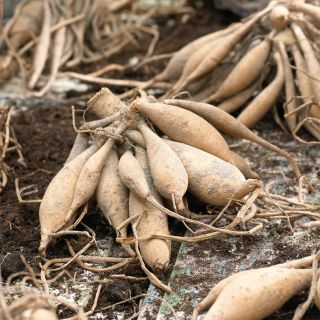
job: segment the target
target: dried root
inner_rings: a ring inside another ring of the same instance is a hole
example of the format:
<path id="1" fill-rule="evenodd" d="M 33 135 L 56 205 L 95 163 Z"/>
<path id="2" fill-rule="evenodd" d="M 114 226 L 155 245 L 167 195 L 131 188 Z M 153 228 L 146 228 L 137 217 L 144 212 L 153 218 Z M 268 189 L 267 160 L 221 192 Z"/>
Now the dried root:
<path id="1" fill-rule="evenodd" d="M 12 152 L 17 154 L 18 158 L 17 162 L 21 165 L 26 166 L 22 153 L 22 147 L 18 142 L 14 133 L 14 131 L 10 123 L 13 109 L 9 107 L 0 108 L 0 194 L 5 187 L 8 181 L 8 177 L 11 167 L 5 162 L 7 154 L 12 153 Z"/>
<path id="2" fill-rule="evenodd" d="M 42 96 L 47 93 L 58 76 L 60 68 L 70 69 L 82 64 L 96 63 L 100 60 L 109 58 L 131 45 L 139 49 L 140 43 L 135 39 L 145 35 L 152 38 L 145 57 L 151 56 L 160 36 L 157 30 L 148 27 L 148 22 L 155 16 L 161 14 L 189 14 L 193 12 L 184 4 L 172 8 L 166 13 L 160 5 L 152 9 L 139 6 L 137 0 L 107 1 L 93 0 L 63 1 L 48 0 L 44 1 L 36 0 L 26 0 L 16 7 L 14 15 L 4 28 L 0 44 L 5 44 L 7 51 L 6 55 L 0 56 L 0 83 L 4 83 L 18 72 L 19 68 L 23 71 L 28 88 L 32 90 L 31 95 Z M 70 76 L 79 77 L 86 81 L 100 82 L 99 75 L 115 70 L 123 70 L 123 66 L 112 68 L 108 66 L 87 75 L 72 73 L 63 73 Z"/>

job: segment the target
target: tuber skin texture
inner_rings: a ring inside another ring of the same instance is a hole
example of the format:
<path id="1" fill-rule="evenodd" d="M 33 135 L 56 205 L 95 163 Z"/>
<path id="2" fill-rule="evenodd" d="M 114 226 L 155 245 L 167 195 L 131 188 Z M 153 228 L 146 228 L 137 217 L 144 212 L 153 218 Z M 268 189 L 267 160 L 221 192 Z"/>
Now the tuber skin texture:
<path id="1" fill-rule="evenodd" d="M 102 88 L 99 92 L 94 95 L 88 102 L 88 109 L 93 111 L 99 118 L 103 118 L 108 117 L 126 107 L 125 103 L 123 102 L 107 88 Z"/>
<path id="2" fill-rule="evenodd" d="M 182 199 L 186 192 L 188 187 L 188 175 L 182 163 L 173 150 L 156 134 L 144 123 L 142 121 L 138 126 L 139 131 L 142 133 L 146 146 L 150 169 L 154 184 L 159 193 L 165 198 L 173 201 L 179 213 L 185 216 L 189 216 L 188 210 L 185 207 Z"/>
<path id="3" fill-rule="evenodd" d="M 310 4 L 304 3 L 304 1 L 290 1 L 289 4 L 289 9 L 294 11 L 301 12 L 315 19 L 316 20 L 318 24 L 320 21 L 320 8 L 317 6 Z"/>
<path id="4" fill-rule="evenodd" d="M 75 188 L 81 171 L 87 160 L 98 150 L 101 144 L 97 143 L 90 147 L 65 165 L 56 175 L 51 181 L 46 190 L 40 205 L 39 213 L 39 217 L 41 229 L 41 240 L 39 249 L 40 253 L 44 253 L 52 237 L 51 234 L 63 229 L 66 225 L 64 222 L 73 199 Z"/>
<path id="5" fill-rule="evenodd" d="M 166 103 L 184 108 L 197 114 L 205 119 L 210 123 L 216 128 L 231 136 L 248 140 L 256 143 L 283 156 L 288 159 L 291 164 L 294 171 L 297 177 L 300 178 L 301 174 L 295 160 L 284 150 L 283 150 L 257 135 L 238 120 L 232 116 L 220 109 L 205 103 L 191 101 L 185 100 L 173 99 L 165 100 L 165 104 Z"/>
<path id="6" fill-rule="evenodd" d="M 47 0 L 43 0 L 43 10 L 44 10 L 42 27 L 38 42 L 36 47 L 33 59 L 33 67 L 30 78 L 28 82 L 28 88 L 32 90 L 35 86 L 45 66 L 45 65 L 49 51 L 51 35 L 50 33 L 51 21 L 52 17 L 50 12 L 49 3 Z"/>
<path id="7" fill-rule="evenodd" d="M 139 196 L 144 199 L 151 195 L 149 187 L 144 172 L 139 163 L 137 159 L 134 157 L 130 151 L 126 151 L 120 158 L 118 166 L 118 170 L 120 177 L 123 182 L 130 190 L 135 192 Z"/>
<path id="8" fill-rule="evenodd" d="M 118 165 L 119 161 L 116 149 L 112 148 L 107 157 L 103 168 L 101 174 L 98 186 L 96 192 L 97 203 L 103 214 L 109 223 L 116 231 L 119 238 L 127 238 L 127 228 L 125 227 L 118 231 L 117 230 L 119 225 L 129 218 L 129 202 L 128 204 L 129 194 L 128 190 L 121 181 L 118 171 Z M 135 254 L 131 247 L 124 245 L 124 249 L 131 255 L 134 256 Z"/>
<path id="9" fill-rule="evenodd" d="M 89 135 L 85 133 L 79 132 L 77 135 L 73 146 L 65 163 L 66 164 L 72 160 L 88 148 L 89 136 Z"/>
<path id="10" fill-rule="evenodd" d="M 162 103 L 150 103 L 144 99 L 140 99 L 133 105 L 134 109 L 140 112 L 147 117 L 166 135 L 173 140 L 191 145 L 210 153 L 228 162 L 233 163 L 232 156 L 226 142 L 220 133 L 204 119 L 189 111 L 184 109 Z"/>
<path id="11" fill-rule="evenodd" d="M 162 81 L 175 80 L 180 77 L 184 67 L 189 58 L 194 54 L 195 50 L 197 50 L 201 47 L 230 33 L 239 27 L 240 23 L 236 23 L 223 30 L 220 30 L 209 34 L 199 38 L 191 42 L 175 53 L 168 63 L 165 69 L 158 75 L 154 77 L 153 82 L 158 81 Z"/>
<path id="12" fill-rule="evenodd" d="M 252 128 L 257 122 L 263 118 L 268 111 L 274 104 L 283 86 L 284 82 L 284 70 L 282 61 L 280 55 L 276 52 L 275 58 L 277 65 L 277 73 L 275 77 L 272 82 L 257 95 L 250 103 L 240 114 L 237 118 L 240 121 L 249 128 Z"/>
<path id="13" fill-rule="evenodd" d="M 130 192 L 129 203 L 129 208 L 130 216 L 134 216 L 138 214 L 143 214 L 138 225 L 136 227 L 137 234 L 134 236 L 141 237 L 156 234 L 169 235 L 168 222 L 166 215 L 133 192 Z M 169 240 L 157 239 L 151 239 L 139 242 L 140 253 L 141 253 L 143 259 L 150 268 L 156 273 L 160 273 L 167 269 L 170 263 L 171 247 L 171 243 Z M 145 174 L 150 190 L 154 198 L 162 205 L 162 201 L 160 196 L 154 186 L 148 164 L 148 161 L 146 151 L 142 147 L 136 146 L 136 157 Z M 133 223 L 137 224 L 137 219 Z"/>
<path id="14" fill-rule="evenodd" d="M 261 320 L 280 308 L 287 301 L 296 294 L 309 286 L 312 279 L 312 270 L 308 269 L 293 269 L 273 267 L 244 271 L 225 279 L 212 289 L 208 296 L 194 309 L 193 318 L 195 320 L 198 314 L 206 309 L 210 308 L 204 318 L 206 320 Z"/>
<path id="15" fill-rule="evenodd" d="M 41 308 L 34 311 L 28 320 L 58 320 L 58 318 L 55 312 L 51 310 Z"/>
<path id="16" fill-rule="evenodd" d="M 286 50 L 285 44 L 283 43 L 279 43 L 278 45 L 283 63 L 285 75 L 285 90 L 286 102 L 286 106 L 285 110 L 288 112 L 294 111 L 297 106 L 296 100 L 297 99 L 293 98 L 297 96 L 295 89 L 295 84 L 292 69 L 290 65 L 290 60 Z M 291 132 L 293 132 L 297 124 L 297 116 L 296 114 L 292 114 L 291 116 L 286 119 L 289 128 Z"/>
<path id="17" fill-rule="evenodd" d="M 218 106 L 218 108 L 226 112 L 231 113 L 232 113 L 237 110 L 245 104 L 253 95 L 257 88 L 257 84 L 256 83 L 249 87 L 245 90 L 237 94 L 222 101 Z"/>
<path id="18" fill-rule="evenodd" d="M 306 103 L 310 101 L 310 99 L 313 95 L 311 84 L 308 75 L 302 72 L 297 72 L 296 74 L 300 95 L 304 97 L 303 99 L 302 99 L 304 103 Z M 296 44 L 292 44 L 291 47 L 295 64 L 299 70 L 300 70 L 307 71 L 306 64 L 298 46 Z M 304 125 L 305 128 L 320 141 L 320 133 L 311 126 L 313 125 L 306 122 Z M 316 109 L 317 105 L 313 105 L 311 111 Z"/>
<path id="19" fill-rule="evenodd" d="M 219 100 L 230 97 L 244 90 L 256 80 L 261 73 L 264 68 L 270 53 L 271 45 L 271 38 L 267 38 L 259 44 L 248 51 L 244 56 L 238 63 L 227 77 L 216 92 L 205 100 L 204 102 L 209 102 Z"/>
<path id="20" fill-rule="evenodd" d="M 67 31 L 66 27 L 62 27 L 55 33 L 52 46 L 53 47 L 52 51 L 51 66 L 50 75 L 47 82 L 43 88 L 38 92 L 34 93 L 35 96 L 42 96 L 47 92 L 48 92 L 53 83 L 57 76 L 59 69 L 63 53 L 63 49 L 65 44 L 66 38 L 66 31 Z"/>
<path id="21" fill-rule="evenodd" d="M 72 202 L 69 209 L 67 216 L 65 220 L 67 222 L 71 219 L 76 212 L 81 206 L 85 205 L 94 194 L 99 183 L 100 176 L 107 157 L 109 153 L 113 147 L 115 143 L 114 139 L 109 138 L 100 149 L 87 160 L 80 173 L 75 189 Z M 116 134 L 122 134 L 125 129 L 124 125 L 120 125 L 115 131 Z"/>
<path id="22" fill-rule="evenodd" d="M 194 113 L 184 109 L 163 103 L 151 103 L 143 98 L 133 104 L 133 109 L 141 113 L 147 117 L 166 135 L 174 141 L 185 143 L 212 154 L 226 161 L 239 167 L 239 168 L 244 174 L 246 178 L 257 178 L 260 176 L 252 171 L 244 159 L 230 150 L 223 136 L 208 122 Z"/>
<path id="23" fill-rule="evenodd" d="M 270 19 L 273 27 L 279 30 L 281 30 L 287 27 L 289 19 L 289 15 L 290 13 L 288 9 L 284 6 L 279 5 L 275 7 L 274 7 L 270 13 Z"/>
<path id="24" fill-rule="evenodd" d="M 303 53 L 305 63 L 313 95 L 319 102 L 320 98 L 320 85 L 319 81 L 315 80 L 320 73 L 320 64 L 317 57 L 312 45 L 305 35 L 302 29 L 296 24 L 292 24 L 291 27 L 295 35 L 301 49 Z M 317 103 L 311 106 L 310 111 L 311 116 L 315 117 L 320 119 L 320 107 Z M 313 77 L 314 79 L 310 78 Z"/>
<path id="25" fill-rule="evenodd" d="M 224 37 L 220 42 L 218 46 L 215 44 L 211 49 L 204 59 L 202 59 L 198 65 L 190 72 L 185 72 L 185 70 L 188 66 L 187 62 L 180 78 L 174 86 L 172 90 L 173 94 L 177 93 L 183 90 L 186 86 L 202 77 L 214 69 L 223 59 L 227 57 L 236 44 L 240 41 L 265 14 L 271 10 L 267 9 L 260 12 L 237 28 L 236 30 L 229 35 Z"/>
<path id="26" fill-rule="evenodd" d="M 320 310 L 320 278 L 318 278 L 316 290 L 314 298 L 314 302 L 318 309 Z"/>
<path id="27" fill-rule="evenodd" d="M 182 162 L 188 174 L 189 184 L 188 191 L 203 202 L 213 205 L 225 206 L 231 198 L 239 200 L 246 196 L 248 194 L 261 186 L 260 181 L 251 179 L 246 180 L 242 173 L 234 166 L 208 153 L 185 144 L 175 142 L 168 140 L 164 140 L 176 153 Z"/>

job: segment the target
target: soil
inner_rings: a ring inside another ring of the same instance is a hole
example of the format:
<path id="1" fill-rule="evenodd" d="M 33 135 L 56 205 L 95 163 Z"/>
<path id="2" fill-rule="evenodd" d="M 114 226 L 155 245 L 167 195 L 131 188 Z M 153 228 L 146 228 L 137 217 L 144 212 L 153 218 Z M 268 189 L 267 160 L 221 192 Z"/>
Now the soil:
<path id="1" fill-rule="evenodd" d="M 37 204 L 19 204 L 13 180 L 19 176 L 20 188 L 32 185 L 36 186 L 37 192 L 26 197 L 28 199 L 41 199 L 47 185 L 63 164 L 72 146 L 75 136 L 72 124 L 70 102 L 62 100 L 48 102 L 29 100 L 16 102 L 11 100 L 12 105 L 19 105 L 11 122 L 21 146 L 27 167 L 18 166 L 15 155 L 8 155 L 7 163 L 12 168 L 7 186 L 0 196 L 0 240 L 1 244 L 0 261 L 2 275 L 5 279 L 12 274 L 26 269 L 20 258 L 21 253 L 37 272 L 39 262 L 43 261 L 37 250 L 40 239 L 40 233 Z M 184 23 L 177 19 L 158 19 L 156 22 L 159 27 L 161 38 L 156 50 L 156 54 L 175 51 L 190 41 L 208 32 L 222 27 L 237 19 L 235 16 L 214 10 L 209 6 Z M 310 247 L 291 246 L 288 250 L 283 250 L 284 243 L 281 239 L 290 233 L 286 225 L 282 224 L 277 226 L 271 225 L 258 237 L 241 239 L 235 243 L 229 242 L 222 238 L 216 241 L 214 251 L 210 241 L 188 247 L 188 255 L 201 262 L 205 252 L 223 259 L 234 258 L 233 249 L 235 245 L 240 254 L 245 257 L 257 241 L 262 241 L 271 234 L 274 241 L 273 250 L 278 254 L 268 262 L 276 263 L 310 254 Z M 150 282 L 144 280 L 134 281 L 117 279 L 103 286 L 97 308 L 98 310 L 147 291 Z M 270 171 L 284 170 L 278 157 L 268 157 L 268 152 L 250 144 L 243 144 L 241 148 L 241 154 L 247 157 L 258 171 L 263 175 L 274 174 Z M 99 209 L 92 209 L 84 219 L 84 223 L 96 232 L 98 244 L 110 238 L 115 239 L 115 232 L 103 218 Z M 139 299 L 132 302 L 120 305 L 108 313 L 106 319 L 127 319 L 138 309 Z M 125 74 L 125 78 L 148 79 L 163 69 L 164 61 L 145 66 L 138 71 L 130 70 Z M 204 273 L 188 277 L 182 276 L 177 280 L 173 279 L 172 287 L 188 286 L 197 288 L 197 284 L 207 282 L 209 275 Z M 306 294 L 302 294 L 292 300 L 273 316 L 267 319 L 291 319 L 293 310 L 298 304 L 306 299 Z M 48 249 L 47 258 L 69 256 L 64 240 L 58 240 Z M 269 116 L 258 129 L 275 139 L 279 129 Z M 137 55 L 136 48 L 128 48 L 128 50 L 112 58 L 109 62 L 126 63 L 133 54 Z M 137 277 L 145 277 L 138 264 L 133 264 L 117 273 Z M 180 244 L 174 243 L 172 265 L 160 278 L 165 280 L 169 279 Z M 293 178 L 289 169 L 285 169 L 286 178 L 282 188 L 286 193 L 295 192 L 288 187 Z M 206 295 L 211 285 L 221 279 L 221 274 L 205 286 L 199 295 L 198 300 Z M 301 157 L 313 156 L 306 148 L 291 146 Z M 183 229 L 179 223 L 170 221 L 173 234 L 183 234 Z M 70 237 L 74 248 L 79 249 L 84 245 L 83 238 Z M 308 172 L 317 170 L 312 166 L 316 161 L 304 162 L 301 171 Z M 313 306 L 305 319 L 316 319 L 318 314 Z M 319 232 L 310 232 L 310 243 L 319 238 Z M 98 65 L 82 67 L 81 71 L 86 72 L 93 69 L 97 69 Z M 282 135 L 282 145 L 290 144 L 290 137 Z M 266 260 L 253 263 L 250 267 L 259 267 L 265 264 Z M 113 256 L 121 256 L 120 249 L 110 249 Z M 67 312 L 59 308 L 59 316 L 68 316 Z M 74 99 L 78 94 L 71 92 L 66 97 Z M 79 110 L 85 105 L 79 100 L 76 106 Z M 87 273 L 85 279 L 95 279 L 91 273 Z M 69 269 L 75 273 L 80 272 L 79 268 L 73 267 Z M 98 90 L 98 86 L 93 86 L 89 95 Z M 99 279 L 108 278 L 108 273 L 99 275 Z M 123 92 L 122 88 L 115 88 L 115 92 Z M 259 160 L 253 156 L 259 150 Z M 81 293 L 85 290 L 81 287 L 76 289 Z M 230 264 L 229 272 L 233 272 L 232 267 L 237 268 Z M 150 315 L 145 319 L 154 319 L 154 315 Z M 141 56 L 146 49 L 141 46 Z M 190 305 L 185 311 L 191 312 Z M 111 77 L 120 75 L 111 73 Z M 203 208 L 196 205 L 198 211 Z M 87 303 L 91 307 L 92 299 Z"/>

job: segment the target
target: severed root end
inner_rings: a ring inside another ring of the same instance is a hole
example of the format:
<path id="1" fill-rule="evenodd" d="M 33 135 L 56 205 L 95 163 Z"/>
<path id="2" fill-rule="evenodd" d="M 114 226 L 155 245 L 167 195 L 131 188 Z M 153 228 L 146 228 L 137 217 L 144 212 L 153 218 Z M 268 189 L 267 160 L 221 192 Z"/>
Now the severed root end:
<path id="1" fill-rule="evenodd" d="M 136 252 L 134 251 L 130 245 L 127 245 L 123 243 L 121 243 L 121 245 L 126 252 L 131 256 L 133 257 L 136 256 Z M 126 229 L 122 229 L 121 231 L 117 231 L 117 238 L 123 239 L 127 238 L 127 233 Z"/>
<path id="2" fill-rule="evenodd" d="M 234 199 L 240 200 L 241 199 L 250 193 L 259 188 L 261 188 L 261 183 L 259 180 L 255 179 L 247 179 L 236 192 L 234 195 Z"/>
<path id="3" fill-rule="evenodd" d="M 74 211 L 71 207 L 68 212 L 64 221 L 65 224 L 67 224 L 71 219 L 74 213 Z"/>
<path id="4" fill-rule="evenodd" d="M 157 274 L 162 274 L 169 266 L 169 260 L 165 263 L 160 262 L 160 261 L 153 264 L 152 266 L 152 270 Z"/>
<path id="5" fill-rule="evenodd" d="M 88 109 L 92 110 L 99 118 L 104 118 L 109 116 L 117 112 L 126 107 L 126 105 L 115 95 L 107 88 L 102 88 L 99 92 L 94 95 L 88 102 Z"/>
<path id="6" fill-rule="evenodd" d="M 186 207 L 183 201 L 183 198 L 172 195 L 172 201 L 175 212 L 180 214 L 181 215 L 187 218 L 189 218 L 193 215 L 192 214 Z"/>
<path id="7" fill-rule="evenodd" d="M 122 244 L 123 249 L 131 256 L 133 257 L 136 256 L 136 252 L 132 249 L 130 245 L 128 245 Z"/>
<path id="8" fill-rule="evenodd" d="M 192 319 L 190 320 L 196 320 L 199 314 L 200 310 L 199 309 L 199 305 L 197 305 L 194 309 L 192 315 Z"/>
<path id="9" fill-rule="evenodd" d="M 41 239 L 40 244 L 38 250 L 41 254 L 46 255 L 46 251 L 47 247 L 50 242 L 52 238 L 52 237 L 45 233 L 41 233 Z"/>

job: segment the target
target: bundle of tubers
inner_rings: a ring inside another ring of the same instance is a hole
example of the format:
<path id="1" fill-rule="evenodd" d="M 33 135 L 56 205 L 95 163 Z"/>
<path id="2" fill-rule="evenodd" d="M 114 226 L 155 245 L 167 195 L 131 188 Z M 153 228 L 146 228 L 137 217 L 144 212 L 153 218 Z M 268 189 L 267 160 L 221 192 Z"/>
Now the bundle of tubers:
<path id="1" fill-rule="evenodd" d="M 61 1 L 53 0 L 24 0 L 16 7 L 14 15 L 5 26 L 0 40 L 0 44 L 7 49 L 5 54 L 0 55 L 0 83 L 4 83 L 17 73 L 20 68 L 28 86 L 34 96 L 43 96 L 50 88 L 62 68 L 69 70 L 81 64 L 94 63 L 102 59 L 108 58 L 124 49 L 130 44 L 140 47 L 136 38 L 143 34 L 151 35 L 153 39 L 148 49 L 147 56 L 152 54 L 155 45 L 159 37 L 158 31 L 148 27 L 148 20 L 157 14 L 157 8 L 142 12 L 136 0 L 112 0 L 108 1 L 94 0 Z M 124 66 L 113 64 L 102 70 L 92 72 L 88 75 L 94 77 L 114 70 L 123 70 Z M 181 8 L 175 8 L 179 14 Z M 65 71 L 62 76 L 69 75 Z M 161 14 L 161 6 L 158 10 Z"/>
<path id="2" fill-rule="evenodd" d="M 242 22 L 233 24 L 225 29 L 214 32 L 197 39 L 188 44 L 173 55 L 162 72 L 143 84 L 141 88 L 146 89 L 164 81 L 173 83 L 165 93 L 164 98 L 176 95 L 183 91 L 187 91 L 192 100 L 209 103 L 214 102 L 221 109 L 230 113 L 235 112 L 244 107 L 238 116 L 238 120 L 248 127 L 252 127 L 279 101 L 283 90 L 285 94 L 284 117 L 288 128 L 295 138 L 303 142 L 307 142 L 297 135 L 301 127 L 305 127 L 316 139 L 320 141 L 320 98 L 319 81 L 320 63 L 318 54 L 319 48 L 318 37 L 320 33 L 320 9 L 317 5 L 309 4 L 299 0 L 291 1 L 271 1 L 266 8 L 248 18 Z M 310 143 L 319 143 L 314 140 Z"/>
<path id="3" fill-rule="evenodd" d="M 294 160 L 289 154 L 259 137 L 229 114 L 219 109 L 213 121 L 204 111 L 212 106 L 201 103 L 193 103 L 183 100 L 168 100 L 161 102 L 141 91 L 128 103 L 123 102 L 108 89 L 104 88 L 88 101 L 88 109 L 94 112 L 100 119 L 83 123 L 78 132 L 74 145 L 65 164 L 50 183 L 41 202 L 39 214 L 41 229 L 41 240 L 39 251 L 44 253 L 52 238 L 78 231 L 72 231 L 81 220 L 86 211 L 87 203 L 96 196 L 97 203 L 103 214 L 116 231 L 118 240 L 130 256 L 137 255 L 143 268 L 153 283 L 168 291 L 168 287 L 159 284 L 158 279 L 145 268 L 144 262 L 155 272 L 160 273 L 167 268 L 170 262 L 171 240 L 184 241 L 199 241 L 212 238 L 220 234 L 239 235 L 251 235 L 262 227 L 261 223 L 251 223 L 250 219 L 255 216 L 257 209 L 253 202 L 261 194 L 261 201 L 268 196 L 262 189 L 261 182 L 256 179 L 257 175 L 241 156 L 231 151 L 219 130 L 248 139 L 277 152 L 289 160 L 297 177 L 301 178 L 301 174 Z M 237 214 L 233 222 L 221 229 L 200 221 L 211 216 L 190 212 L 187 201 L 188 193 L 209 206 L 228 206 L 230 202 L 243 200 L 247 203 Z M 187 224 L 199 228 L 198 233 L 189 238 L 170 235 L 167 216 L 180 220 L 190 229 Z M 234 228 L 242 222 L 248 222 L 255 227 L 247 231 L 238 231 Z M 309 205 L 301 204 L 300 211 L 317 209 Z M 192 105 L 203 111 L 197 114 L 192 110 Z M 133 236 L 128 234 L 128 226 L 131 222 Z"/>

